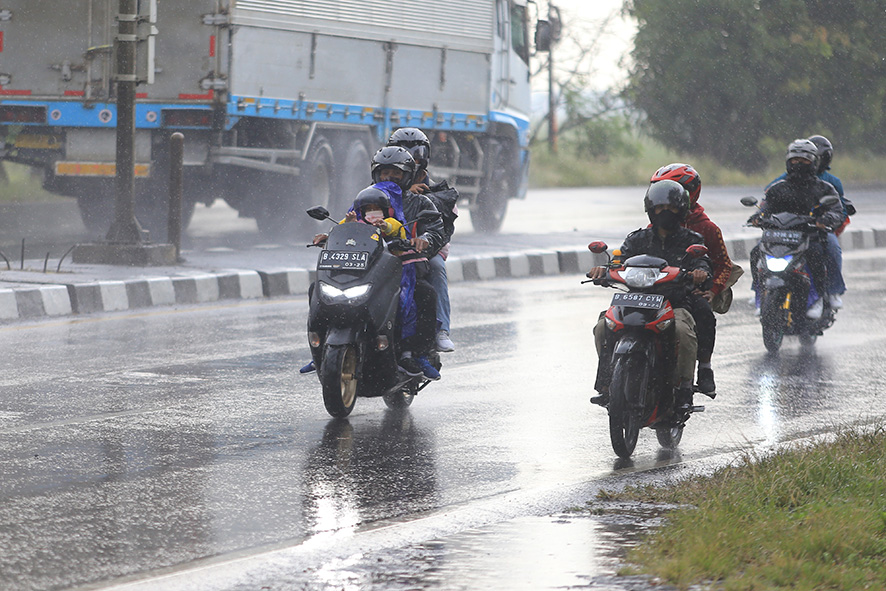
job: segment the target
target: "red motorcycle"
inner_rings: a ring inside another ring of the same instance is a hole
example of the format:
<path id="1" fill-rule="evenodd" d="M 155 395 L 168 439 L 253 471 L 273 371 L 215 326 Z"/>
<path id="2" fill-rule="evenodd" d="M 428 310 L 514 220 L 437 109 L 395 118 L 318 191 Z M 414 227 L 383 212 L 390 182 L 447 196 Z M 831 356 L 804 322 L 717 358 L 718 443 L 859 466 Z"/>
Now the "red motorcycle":
<path id="1" fill-rule="evenodd" d="M 676 360 L 675 314 L 667 296 L 692 291 L 694 285 L 686 268 L 670 266 L 664 259 L 647 255 L 637 255 L 627 259 L 622 265 L 613 265 L 610 256 L 607 263 L 608 273 L 599 279 L 584 281 L 618 289 L 605 315 L 606 341 L 612 356 L 607 359 L 601 358 L 599 363 L 609 363 L 609 428 L 612 448 L 619 457 L 628 458 L 633 454 L 641 427 L 653 428 L 661 446 L 672 450 L 679 444 L 685 423 L 691 413 L 703 411 L 704 407 L 695 405 L 688 414 L 675 410 L 675 386 L 673 377 Z M 682 261 L 687 262 L 707 254 L 707 248 L 702 245 L 691 245 Z M 589 249 L 596 254 L 607 253 L 607 245 L 600 240 L 589 244 Z"/>

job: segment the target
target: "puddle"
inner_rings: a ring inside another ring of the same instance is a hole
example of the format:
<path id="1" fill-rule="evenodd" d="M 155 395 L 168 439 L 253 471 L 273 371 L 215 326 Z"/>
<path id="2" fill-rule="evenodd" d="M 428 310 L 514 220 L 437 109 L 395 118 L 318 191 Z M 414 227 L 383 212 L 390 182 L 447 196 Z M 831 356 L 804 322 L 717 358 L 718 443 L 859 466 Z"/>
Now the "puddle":
<path id="1" fill-rule="evenodd" d="M 637 544 L 647 532 L 661 523 L 662 507 L 630 503 L 595 503 L 591 507 L 544 517 L 523 517 L 397 550 L 354 556 L 346 560 L 332 561 L 310 574 L 316 585 L 309 588 L 353 590 L 409 590 L 416 589 L 477 590 L 517 589 L 540 590 L 585 589 L 600 591 L 668 591 L 675 588 L 657 583 L 649 578 L 617 576 L 627 549 Z"/>

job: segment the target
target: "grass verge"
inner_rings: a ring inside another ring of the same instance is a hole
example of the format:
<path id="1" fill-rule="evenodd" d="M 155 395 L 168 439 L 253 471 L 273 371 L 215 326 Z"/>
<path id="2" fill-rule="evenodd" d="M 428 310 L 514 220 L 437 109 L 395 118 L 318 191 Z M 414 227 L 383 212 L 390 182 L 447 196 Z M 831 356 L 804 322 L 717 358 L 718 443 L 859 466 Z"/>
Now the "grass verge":
<path id="1" fill-rule="evenodd" d="M 761 190 L 770 182 L 786 171 L 780 155 L 773 157 L 771 165 L 763 172 L 751 175 L 727 168 L 709 158 L 699 158 L 671 152 L 652 142 L 644 142 L 638 146 L 638 155 L 603 158 L 578 157 L 573 151 L 562 149 L 555 155 L 542 143 L 533 147 L 530 165 L 530 187 L 535 188 L 602 186 L 642 186 L 648 183 L 651 176 L 660 167 L 671 162 L 683 162 L 691 164 L 698 172 L 702 179 L 703 186 L 759 186 Z M 882 172 L 886 166 L 886 157 L 842 154 L 837 153 L 831 171 L 846 184 L 882 184 L 884 180 Z"/>
<path id="2" fill-rule="evenodd" d="M 839 590 L 886 589 L 886 426 L 868 430 L 845 430 L 832 441 L 788 449 L 766 457 L 744 456 L 737 466 L 722 469 L 709 477 L 692 478 L 670 487 L 639 486 L 616 493 L 601 492 L 601 500 L 619 499 L 680 505 L 667 514 L 666 525 L 652 534 L 648 540 L 628 553 L 629 567 L 624 574 L 650 574 L 686 590 L 691 585 L 728 591 L 783 590 Z"/>

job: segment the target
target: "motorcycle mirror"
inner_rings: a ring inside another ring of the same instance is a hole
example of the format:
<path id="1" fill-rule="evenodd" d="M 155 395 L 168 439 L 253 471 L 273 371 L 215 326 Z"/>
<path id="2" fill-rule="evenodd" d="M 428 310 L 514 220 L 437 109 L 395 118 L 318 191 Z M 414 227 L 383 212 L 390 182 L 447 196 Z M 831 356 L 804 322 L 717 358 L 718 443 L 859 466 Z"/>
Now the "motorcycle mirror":
<path id="1" fill-rule="evenodd" d="M 741 204 L 747 207 L 752 207 L 757 205 L 758 201 L 756 197 L 752 196 L 745 196 L 740 199 Z"/>
<path id="2" fill-rule="evenodd" d="M 321 206 L 316 206 L 311 208 L 306 211 L 307 214 L 314 219 L 321 221 L 327 219 L 331 219 L 329 212 L 327 209 Z"/>
<path id="3" fill-rule="evenodd" d="M 595 254 L 599 254 L 603 253 L 607 251 L 608 247 L 606 243 L 602 241 L 594 241 L 589 244 L 588 248 L 591 252 Z"/>
<path id="4" fill-rule="evenodd" d="M 686 250 L 686 254 L 692 259 L 696 259 L 702 257 L 708 253 L 708 249 L 705 245 L 695 244 L 689 246 Z"/>

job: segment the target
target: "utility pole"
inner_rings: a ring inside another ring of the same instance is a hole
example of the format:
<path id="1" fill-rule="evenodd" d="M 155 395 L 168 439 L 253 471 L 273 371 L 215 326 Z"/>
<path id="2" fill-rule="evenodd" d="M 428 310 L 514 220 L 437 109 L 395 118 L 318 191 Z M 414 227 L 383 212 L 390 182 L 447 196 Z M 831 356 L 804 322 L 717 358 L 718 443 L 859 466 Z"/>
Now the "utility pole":
<path id="1" fill-rule="evenodd" d="M 115 221 L 111 226 L 106 238 L 111 243 L 140 244 L 143 240 L 143 233 L 134 213 L 135 127 L 135 100 L 137 82 L 136 55 L 138 39 L 138 0 L 119 0 L 118 33 L 115 41 L 116 49 L 116 81 L 117 115 L 116 138 L 116 184 Z"/>
<path id="2" fill-rule="evenodd" d="M 548 22 L 550 23 L 550 41 L 548 71 L 548 87 L 549 91 L 548 104 L 549 111 L 548 116 L 548 142 L 551 152 L 556 154 L 558 150 L 558 131 L 556 110 L 557 108 L 557 96 L 554 72 L 554 47 L 560 38 L 561 30 L 561 21 L 559 8 L 550 3 L 549 4 Z"/>
<path id="3" fill-rule="evenodd" d="M 135 141 L 136 123 L 135 118 L 136 88 L 139 81 L 137 66 L 139 36 L 138 27 L 142 18 L 139 13 L 139 0 L 119 0 L 118 29 L 115 41 L 116 60 L 115 67 L 117 124 L 116 129 L 116 185 L 115 218 L 103 243 L 82 244 L 75 247 L 72 253 L 72 260 L 76 263 L 145 266 L 174 265 L 177 261 L 176 246 L 171 244 L 150 244 L 135 215 Z M 149 0 L 151 29 L 150 35 L 156 34 L 153 25 L 156 14 L 156 0 Z M 151 81 L 153 64 L 149 64 L 147 82 Z M 154 46 L 149 43 L 149 53 Z"/>

